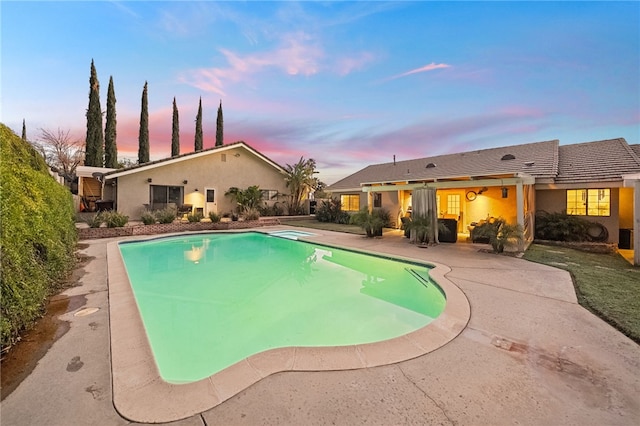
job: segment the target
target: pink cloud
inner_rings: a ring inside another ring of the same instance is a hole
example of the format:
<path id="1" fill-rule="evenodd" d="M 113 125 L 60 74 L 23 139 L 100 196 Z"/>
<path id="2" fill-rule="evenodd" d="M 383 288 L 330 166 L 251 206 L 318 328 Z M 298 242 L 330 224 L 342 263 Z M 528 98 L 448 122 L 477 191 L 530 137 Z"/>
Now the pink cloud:
<path id="1" fill-rule="evenodd" d="M 311 37 L 302 32 L 288 34 L 282 37 L 280 46 L 273 50 L 245 55 L 240 55 L 224 48 L 219 50 L 225 57 L 228 67 L 224 68 L 203 68 L 186 71 L 178 77 L 180 81 L 206 91 L 213 92 L 225 96 L 225 82 L 237 82 L 270 68 L 278 69 L 290 75 L 303 75 L 308 76 L 318 73 L 320 69 L 320 62 L 324 55 L 323 49 L 311 40 Z"/>
<path id="2" fill-rule="evenodd" d="M 419 68 L 414 69 L 388 78 L 387 80 L 391 80 L 411 75 L 419 73 L 427 72 L 439 69 L 451 68 L 451 65 L 442 63 L 438 64 L 432 62 L 432 63 Z"/>
<path id="3" fill-rule="evenodd" d="M 361 52 L 361 53 L 340 59 L 336 65 L 336 69 L 339 75 L 347 75 L 353 72 L 361 69 L 375 60 L 375 56 L 368 52 Z"/>

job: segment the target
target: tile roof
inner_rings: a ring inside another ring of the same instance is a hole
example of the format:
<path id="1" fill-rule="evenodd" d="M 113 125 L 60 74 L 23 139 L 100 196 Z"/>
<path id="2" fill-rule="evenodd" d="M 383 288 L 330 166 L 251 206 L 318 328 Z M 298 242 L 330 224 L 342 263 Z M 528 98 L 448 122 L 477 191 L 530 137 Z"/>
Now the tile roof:
<path id="1" fill-rule="evenodd" d="M 552 178 L 556 176 L 558 168 L 558 140 L 547 141 L 457 153 L 367 166 L 363 169 L 329 186 L 326 190 L 335 191 L 358 188 L 363 183 L 379 183 L 404 181 L 439 180 L 460 178 L 510 174 L 521 172 L 535 177 Z M 501 159 L 510 154 L 514 159 Z M 435 167 L 426 167 L 433 163 Z"/>
<path id="2" fill-rule="evenodd" d="M 633 146 L 628 145 L 624 138 L 559 146 L 559 168 L 556 183 L 575 183 L 601 181 L 616 181 L 621 179 L 623 174 L 640 173 L 640 158 Z"/>
<path id="3" fill-rule="evenodd" d="M 134 173 L 139 169 L 144 170 L 157 167 L 168 162 L 178 162 L 186 160 L 192 157 L 196 157 L 208 154 L 217 151 L 225 151 L 233 148 L 242 147 L 276 168 L 282 172 L 286 172 L 284 168 L 258 151 L 253 148 L 245 142 L 241 141 L 212 147 L 198 151 L 181 154 L 177 156 L 156 160 L 140 164 L 136 164 L 125 168 L 112 170 L 103 174 L 106 178 L 115 177 L 125 174 Z"/>
<path id="4" fill-rule="evenodd" d="M 632 144 L 634 145 L 629 145 L 632 150 L 636 155 L 636 156 L 640 158 L 640 144 Z"/>

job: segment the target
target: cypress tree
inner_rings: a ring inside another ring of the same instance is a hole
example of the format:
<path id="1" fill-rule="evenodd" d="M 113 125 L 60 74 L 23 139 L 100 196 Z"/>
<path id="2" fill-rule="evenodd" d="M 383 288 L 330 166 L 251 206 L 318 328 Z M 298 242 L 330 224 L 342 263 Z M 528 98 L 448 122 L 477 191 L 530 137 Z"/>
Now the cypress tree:
<path id="1" fill-rule="evenodd" d="M 195 152 L 203 150 L 203 142 L 202 119 L 202 108 L 201 99 L 200 97 L 198 111 L 196 119 L 195 144 Z"/>
<path id="2" fill-rule="evenodd" d="M 223 115 L 221 101 L 220 99 L 220 104 L 217 113 L 216 139 L 215 146 L 222 146 L 223 144 Z"/>
<path id="3" fill-rule="evenodd" d="M 85 155 L 85 165 L 90 166 L 103 167 L 104 145 L 104 139 L 102 123 L 102 114 L 99 96 L 99 84 L 93 58 L 91 64 L 90 84 L 89 103 L 86 115 L 87 119 L 87 129 Z"/>
<path id="4" fill-rule="evenodd" d="M 148 106 L 147 83 L 146 81 L 143 89 L 141 105 L 141 113 L 140 120 L 139 139 L 138 162 L 140 164 L 146 163 L 150 161 L 148 118 Z"/>
<path id="5" fill-rule="evenodd" d="M 25 119 L 23 119 L 22 130 L 22 140 L 25 142 L 27 142 L 26 130 L 26 126 Z"/>
<path id="6" fill-rule="evenodd" d="M 179 136 L 179 116 L 175 96 L 173 102 L 173 110 L 172 129 L 172 133 L 171 156 L 173 157 L 180 155 Z"/>
<path id="7" fill-rule="evenodd" d="M 116 110 L 115 106 L 116 102 L 112 76 L 110 76 L 108 88 L 107 101 L 105 137 L 105 167 L 110 168 L 117 168 L 118 166 L 117 158 L 116 131 Z"/>

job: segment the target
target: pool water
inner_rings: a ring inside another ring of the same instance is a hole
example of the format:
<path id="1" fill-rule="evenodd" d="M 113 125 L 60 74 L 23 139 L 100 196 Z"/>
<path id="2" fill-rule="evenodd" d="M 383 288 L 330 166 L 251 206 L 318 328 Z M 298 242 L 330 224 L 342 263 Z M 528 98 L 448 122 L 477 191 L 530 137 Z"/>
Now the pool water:
<path id="1" fill-rule="evenodd" d="M 207 377 L 251 355 L 273 348 L 297 346 L 342 346 L 382 341 L 403 335 L 427 325 L 443 311 L 446 302 L 442 290 L 429 279 L 428 266 L 410 263 L 252 232 L 242 233 L 204 234 L 156 239 L 148 241 L 121 243 L 120 249 L 160 375 L 168 383 L 187 383 Z"/>
<path id="2" fill-rule="evenodd" d="M 304 237 L 315 236 L 316 234 L 311 233 L 302 231 L 284 230 L 280 230 L 282 231 L 277 231 L 269 232 L 269 235 L 292 239 L 296 240 L 300 237 Z"/>

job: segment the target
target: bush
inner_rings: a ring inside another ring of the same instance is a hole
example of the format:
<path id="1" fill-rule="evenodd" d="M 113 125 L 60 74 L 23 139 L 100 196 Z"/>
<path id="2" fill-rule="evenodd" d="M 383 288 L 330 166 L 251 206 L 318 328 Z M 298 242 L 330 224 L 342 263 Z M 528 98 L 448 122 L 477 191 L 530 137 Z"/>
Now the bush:
<path id="1" fill-rule="evenodd" d="M 92 228 L 98 228 L 102 225 L 103 221 L 102 217 L 100 213 L 95 214 L 95 215 L 88 217 L 85 221 L 91 229 Z"/>
<path id="2" fill-rule="evenodd" d="M 204 217 L 202 213 L 198 212 L 196 213 L 189 214 L 188 213 L 187 218 L 190 223 L 200 222 L 200 220 Z"/>
<path id="3" fill-rule="evenodd" d="M 172 223 L 176 218 L 176 211 L 173 209 L 168 207 L 161 210 L 156 211 L 155 214 L 156 219 L 159 223 L 163 224 Z"/>
<path id="4" fill-rule="evenodd" d="M 366 206 L 361 208 L 358 212 L 351 216 L 350 223 L 357 225 L 364 229 L 368 237 L 382 236 L 382 228 L 389 225 L 390 215 L 387 210 L 380 208 L 373 209 L 370 214 Z"/>
<path id="5" fill-rule="evenodd" d="M 317 208 L 315 216 L 318 221 L 323 222 L 327 222 L 341 224 L 348 224 L 350 221 L 350 216 L 348 213 L 341 210 L 341 203 L 340 199 L 336 198 L 332 198 L 327 201 L 323 200 L 318 208 Z"/>
<path id="6" fill-rule="evenodd" d="M 274 205 L 270 206 L 265 203 L 264 206 L 259 206 L 258 209 L 260 216 L 280 216 L 284 215 L 284 210 L 277 201 Z"/>
<path id="7" fill-rule="evenodd" d="M 208 216 L 212 223 L 216 223 L 220 222 L 221 218 L 217 213 L 213 212 L 209 212 Z"/>
<path id="8" fill-rule="evenodd" d="M 247 221 L 254 221 L 259 219 L 260 215 L 258 209 L 253 208 L 245 211 L 244 215 L 244 219 Z"/>
<path id="9" fill-rule="evenodd" d="M 0 321 L 1 338 L 0 345 L 4 348 L 13 344 L 23 330 L 31 326 L 41 314 L 47 297 L 59 289 L 62 279 L 66 277 L 74 265 L 74 255 L 77 239 L 72 198 L 69 190 L 55 181 L 49 174 L 47 165 L 39 154 L 6 126 L 0 124 L 0 195 L 0 223 L 0 249 L 2 256 L 0 267 L 0 284 L 1 290 Z"/>
<path id="10" fill-rule="evenodd" d="M 536 214 L 535 238 L 545 240 L 576 242 L 592 241 L 596 239 L 589 232 L 593 226 L 602 226 L 596 223 L 574 215 L 569 215 L 565 212 L 557 213 L 559 212 L 551 213 L 541 211 Z"/>
<path id="11" fill-rule="evenodd" d="M 128 216 L 122 214 L 116 211 L 107 211 L 101 213 L 102 218 L 104 222 L 108 228 L 124 227 L 128 222 Z"/>
<path id="12" fill-rule="evenodd" d="M 141 214 L 141 221 L 142 221 L 144 225 L 151 225 L 156 223 L 156 218 L 154 214 L 150 211 L 146 210 Z"/>

